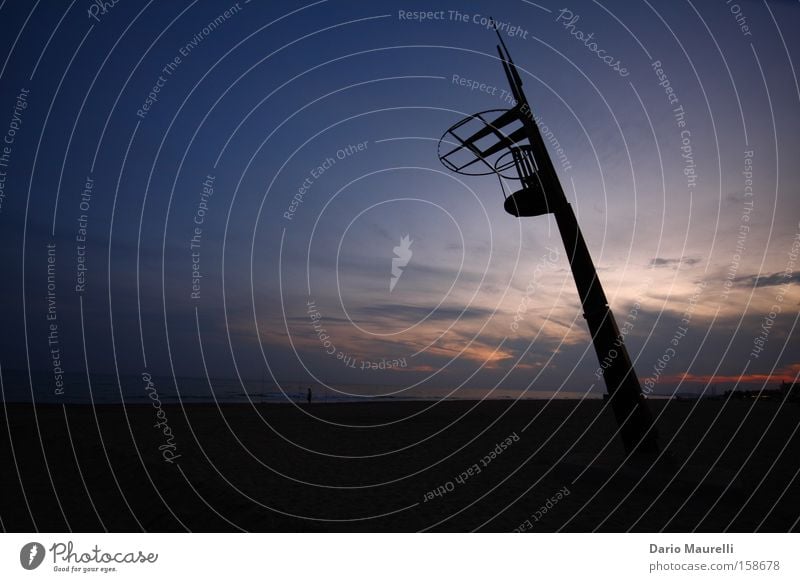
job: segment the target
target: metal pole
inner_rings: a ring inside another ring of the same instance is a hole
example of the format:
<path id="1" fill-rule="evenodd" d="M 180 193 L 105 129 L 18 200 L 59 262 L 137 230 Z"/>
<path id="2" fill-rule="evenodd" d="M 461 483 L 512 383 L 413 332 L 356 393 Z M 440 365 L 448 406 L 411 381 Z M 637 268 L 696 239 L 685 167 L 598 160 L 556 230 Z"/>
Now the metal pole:
<path id="1" fill-rule="evenodd" d="M 583 308 L 583 313 L 592 336 L 593 345 L 599 362 L 604 367 L 603 376 L 624 446 L 627 453 L 657 454 L 659 450 L 655 431 L 652 427 L 652 418 L 624 342 L 606 298 L 587 247 L 570 204 L 565 202 L 555 213 L 556 220 L 567 254 Z"/>
<path id="2" fill-rule="evenodd" d="M 520 119 L 524 127 L 538 167 L 538 174 L 550 208 L 554 214 L 569 261 L 598 360 L 604 368 L 604 379 L 626 452 L 653 455 L 658 453 L 659 449 L 652 418 L 630 358 L 597 274 L 595 267 L 571 206 L 567 200 L 522 88 L 522 81 L 498 31 L 501 44 L 498 49 L 512 92 L 516 99 Z"/>

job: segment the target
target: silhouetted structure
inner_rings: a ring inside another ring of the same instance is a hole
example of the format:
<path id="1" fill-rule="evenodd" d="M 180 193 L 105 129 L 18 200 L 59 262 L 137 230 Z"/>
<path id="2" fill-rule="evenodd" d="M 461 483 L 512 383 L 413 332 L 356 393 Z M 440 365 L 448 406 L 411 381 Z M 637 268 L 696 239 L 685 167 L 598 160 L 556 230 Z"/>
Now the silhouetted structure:
<path id="1" fill-rule="evenodd" d="M 781 390 L 785 397 L 789 401 L 800 401 L 800 384 L 795 382 L 791 383 L 782 381 L 781 386 Z"/>
<path id="2" fill-rule="evenodd" d="M 731 389 L 724 391 L 724 397 L 734 399 L 747 399 L 768 400 L 788 402 L 800 402 L 800 384 L 782 381 L 779 388 L 754 390 Z"/>
<path id="3" fill-rule="evenodd" d="M 537 216 L 549 213 L 554 214 L 567 254 L 598 359 L 604 370 L 604 378 L 626 452 L 653 454 L 659 452 L 650 412 L 631 361 L 601 285 L 594 265 L 572 209 L 566 198 L 522 88 L 522 80 L 498 31 L 500 42 L 497 49 L 516 104 L 511 109 L 486 111 L 468 117 L 451 127 L 440 140 L 439 157 L 444 165 L 455 172 L 471 175 L 498 174 L 502 187 L 504 178 L 521 181 L 521 189 L 506 197 L 504 209 L 515 217 Z M 470 125 L 476 129 L 464 136 Z"/>

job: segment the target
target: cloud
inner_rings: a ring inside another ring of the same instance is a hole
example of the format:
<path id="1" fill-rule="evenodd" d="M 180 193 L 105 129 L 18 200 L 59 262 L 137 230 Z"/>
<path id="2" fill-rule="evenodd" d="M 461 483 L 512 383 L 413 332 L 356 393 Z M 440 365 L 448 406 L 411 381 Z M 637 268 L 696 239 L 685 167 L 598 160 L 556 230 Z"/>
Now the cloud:
<path id="1" fill-rule="evenodd" d="M 397 304 L 380 304 L 358 308 L 357 312 L 368 319 L 375 318 L 398 320 L 407 323 L 414 323 L 427 317 L 429 321 L 452 321 L 458 319 L 475 319 L 486 318 L 492 316 L 492 310 L 476 307 L 461 308 L 424 305 L 417 306 Z"/>
<path id="2" fill-rule="evenodd" d="M 325 323 L 339 323 L 344 324 L 361 323 L 361 321 L 345 317 L 324 316 Z M 302 316 L 293 316 L 284 318 L 288 322 L 293 323 L 310 324 L 312 321 L 308 315 Z"/>
<path id="3" fill-rule="evenodd" d="M 737 284 L 743 287 L 764 287 L 777 286 L 785 284 L 800 284 L 800 271 L 795 271 L 790 273 L 783 272 L 779 272 L 768 275 L 760 275 L 756 274 L 741 276 L 734 279 Z"/>
<path id="4" fill-rule="evenodd" d="M 664 378 L 665 380 L 673 382 L 684 382 L 708 384 L 721 383 L 752 384 L 760 384 L 766 387 L 770 384 L 781 382 L 795 383 L 800 375 L 800 363 L 794 363 L 777 370 L 771 373 L 751 373 L 739 375 L 701 374 L 695 374 L 687 372 Z"/>
<path id="5" fill-rule="evenodd" d="M 700 262 L 699 258 L 684 257 L 676 258 L 672 258 L 654 257 L 648 266 L 655 267 L 667 267 L 680 268 L 683 266 L 692 266 Z"/>

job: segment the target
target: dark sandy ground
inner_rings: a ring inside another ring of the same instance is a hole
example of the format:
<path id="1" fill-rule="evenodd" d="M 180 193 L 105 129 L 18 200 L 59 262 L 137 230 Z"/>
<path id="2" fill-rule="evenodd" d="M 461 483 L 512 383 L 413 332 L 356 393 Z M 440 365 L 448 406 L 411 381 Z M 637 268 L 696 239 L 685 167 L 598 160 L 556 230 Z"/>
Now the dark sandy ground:
<path id="1" fill-rule="evenodd" d="M 2 464 L 0 518 L 6 531 L 238 531 L 510 531 L 519 528 L 530 531 L 786 531 L 797 528 L 800 514 L 800 435 L 794 434 L 800 420 L 800 406 L 790 403 L 709 400 L 697 402 L 651 401 L 662 443 L 671 461 L 654 465 L 625 461 L 613 417 L 600 401 L 448 402 L 397 402 L 290 405 L 164 405 L 163 413 L 174 438 L 168 442 L 152 406 L 79 406 L 6 404 L 0 422 L 0 460 Z M 516 432 L 518 439 L 487 461 L 497 444 Z M 172 463 L 164 461 L 163 449 L 178 455 Z"/>

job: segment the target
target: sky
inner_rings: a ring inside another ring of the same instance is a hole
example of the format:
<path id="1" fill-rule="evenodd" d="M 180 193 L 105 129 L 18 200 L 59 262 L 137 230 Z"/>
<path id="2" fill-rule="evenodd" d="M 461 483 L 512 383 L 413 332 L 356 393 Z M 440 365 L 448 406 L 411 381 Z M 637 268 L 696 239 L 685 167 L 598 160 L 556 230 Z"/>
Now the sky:
<path id="1" fill-rule="evenodd" d="M 449 127 L 471 113 L 511 107 L 488 16 L 499 21 L 565 192 L 575 212 L 643 386 L 651 394 L 773 387 L 800 373 L 798 332 L 800 204 L 800 90 L 795 70 L 800 50 L 792 24 L 800 19 L 798 2 L 421 2 L 122 2 L 103 8 L 89 0 L 57 4 L 9 0 L 0 4 L 4 63 L 0 72 L 0 130 L 4 135 L 0 229 L 2 261 L 0 365 L 4 373 L 36 373 L 35 397 L 57 394 L 59 374 L 111 373 L 301 383 L 370 395 L 504 396 L 603 393 L 604 386 L 553 216 L 518 219 L 503 212 L 503 197 L 519 183 L 452 173 L 437 160 L 438 141 Z"/>

